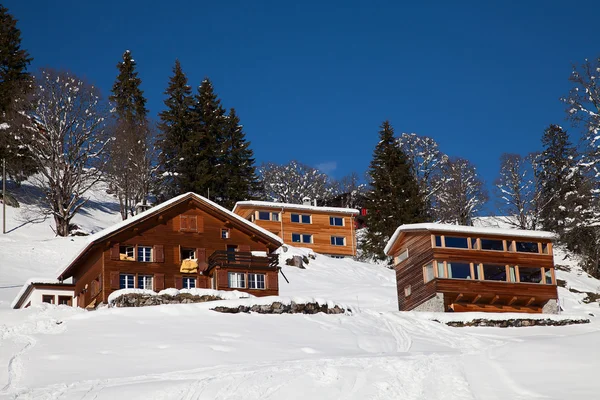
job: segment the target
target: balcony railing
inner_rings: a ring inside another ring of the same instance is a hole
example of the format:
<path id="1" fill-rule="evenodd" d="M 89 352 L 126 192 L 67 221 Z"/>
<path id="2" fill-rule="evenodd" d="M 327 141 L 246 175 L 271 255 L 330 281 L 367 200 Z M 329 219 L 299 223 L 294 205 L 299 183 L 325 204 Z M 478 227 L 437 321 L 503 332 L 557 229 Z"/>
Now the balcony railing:
<path id="1" fill-rule="evenodd" d="M 271 268 L 275 269 L 279 263 L 279 256 L 276 254 L 269 254 L 262 256 L 253 255 L 252 252 L 245 252 L 217 250 L 210 255 L 208 259 L 208 271 L 217 266 L 224 267 L 253 268 Z"/>

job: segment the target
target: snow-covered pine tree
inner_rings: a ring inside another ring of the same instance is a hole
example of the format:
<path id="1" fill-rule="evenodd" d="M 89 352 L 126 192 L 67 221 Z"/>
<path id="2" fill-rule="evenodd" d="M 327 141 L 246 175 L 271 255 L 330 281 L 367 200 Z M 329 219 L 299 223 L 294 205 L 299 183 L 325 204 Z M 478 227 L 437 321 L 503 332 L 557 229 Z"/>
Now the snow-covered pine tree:
<path id="1" fill-rule="evenodd" d="M 196 165 L 192 163 L 186 162 L 184 155 L 186 147 L 192 139 L 194 119 L 192 109 L 194 101 L 192 95 L 192 91 L 186 76 L 182 70 L 179 60 L 176 60 L 172 75 L 165 93 L 168 97 L 164 102 L 166 109 L 159 113 L 160 121 L 159 125 L 160 135 L 157 144 L 159 151 L 159 173 L 161 185 L 160 195 L 164 200 L 185 192 L 191 188 L 190 182 L 195 181 Z"/>
<path id="2" fill-rule="evenodd" d="M 540 221 L 543 228 L 562 235 L 580 222 L 586 219 L 584 215 L 589 208 L 589 198 L 584 179 L 577 164 L 578 155 L 576 149 L 571 143 L 568 133 L 558 125 L 550 125 L 544 132 L 542 139 L 543 150 L 538 159 L 538 175 L 541 183 L 540 204 Z"/>
<path id="3" fill-rule="evenodd" d="M 109 98 L 113 104 L 115 116 L 112 128 L 114 138 L 110 147 L 110 162 L 107 167 L 110 186 L 119 199 L 122 219 L 135 214 L 137 203 L 145 204 L 150 190 L 152 175 L 152 160 L 151 129 L 147 119 L 146 100 L 140 87 L 141 81 L 135 69 L 136 63 L 128 49 L 122 56 L 122 61 L 117 64 L 119 72 L 112 89 L 112 94 Z"/>
<path id="4" fill-rule="evenodd" d="M 44 194 L 45 207 L 42 211 L 49 211 L 55 222 L 57 235 L 66 237 L 69 233 L 70 221 L 87 201 L 86 192 L 102 178 L 102 171 L 106 160 L 108 144 L 110 139 L 105 132 L 105 123 L 108 111 L 96 88 L 70 73 L 50 70 L 41 70 L 36 82 L 36 89 L 33 100 L 33 119 L 36 125 L 27 129 L 27 133 L 19 137 L 20 144 L 30 150 L 39 173 L 35 175 L 34 182 Z"/>
<path id="5" fill-rule="evenodd" d="M 365 206 L 367 210 L 367 224 L 368 228 L 361 246 L 364 255 L 383 260 L 385 256 L 383 250 L 388 240 L 399 225 L 413 223 L 424 222 L 426 210 L 419 186 L 414 176 L 413 167 L 394 136 L 394 131 L 388 120 L 381 125 L 379 133 L 379 141 L 374 151 L 372 160 L 367 173 L 369 178 L 369 189 L 366 195 Z"/>
<path id="6" fill-rule="evenodd" d="M 32 83 L 33 78 L 26 70 L 32 59 L 27 51 L 21 48 L 21 33 L 16 25 L 16 21 L 7 9 L 0 4 L 0 160 L 6 159 L 7 173 L 18 183 L 25 179 L 35 171 L 35 164 L 26 148 L 19 145 L 19 139 L 25 132 L 23 126 L 30 126 L 30 122 L 23 113 L 31 109 L 27 98 L 33 87 Z"/>
<path id="7" fill-rule="evenodd" d="M 303 198 L 307 197 L 313 200 L 323 200 L 329 198 L 334 192 L 330 178 L 324 173 L 315 168 L 309 166 L 292 159 L 288 164 L 265 163 L 260 166 L 259 171 L 263 186 L 265 199 L 271 201 L 296 204 L 302 204 Z"/>
<path id="8" fill-rule="evenodd" d="M 208 196 L 219 203 L 225 194 L 225 173 L 223 167 L 223 133 L 225 122 L 225 112 L 210 80 L 205 77 L 198 89 L 193 107 L 194 118 L 193 129 L 190 142 L 186 145 L 183 157 L 186 165 L 195 165 L 195 175 L 184 180 L 185 190 L 193 191 L 204 196 Z"/>
<path id="9" fill-rule="evenodd" d="M 250 147 L 250 143 L 246 140 L 242 125 L 233 107 L 225 119 L 223 135 L 223 175 L 225 182 L 223 197 L 220 204 L 229 209 L 233 208 L 237 201 L 255 198 L 259 195 L 262 188 L 257 175 L 253 153 Z"/>
<path id="10" fill-rule="evenodd" d="M 442 164 L 441 173 L 436 177 L 439 181 L 435 184 L 440 187 L 433 201 L 433 208 L 435 211 L 435 218 L 441 222 L 463 225 L 472 225 L 474 217 L 476 216 L 488 199 L 488 196 L 483 183 L 477 174 L 475 166 L 471 164 L 468 160 L 460 158 L 449 159 Z"/>
<path id="11" fill-rule="evenodd" d="M 498 217 L 504 222 L 518 229 L 529 229 L 533 230 L 537 229 L 539 221 L 540 189 L 539 178 L 536 168 L 538 155 L 533 153 L 525 157 L 517 154 L 511 154 L 505 153 L 500 158 L 500 173 L 498 178 L 495 183 L 498 202 L 498 209 L 502 215 Z"/>

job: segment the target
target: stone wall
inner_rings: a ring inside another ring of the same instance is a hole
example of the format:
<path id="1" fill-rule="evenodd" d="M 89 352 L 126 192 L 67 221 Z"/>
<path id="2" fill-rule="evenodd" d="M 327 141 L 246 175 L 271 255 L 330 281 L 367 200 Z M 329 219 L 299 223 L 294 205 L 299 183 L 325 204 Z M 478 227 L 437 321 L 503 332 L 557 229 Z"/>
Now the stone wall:
<path id="1" fill-rule="evenodd" d="M 291 302 L 290 304 L 286 304 L 279 302 L 273 302 L 272 304 L 247 306 L 243 305 L 233 307 L 219 306 L 212 309 L 212 310 L 223 313 L 245 313 L 254 312 L 262 314 L 293 314 L 297 313 L 302 314 L 315 314 L 319 313 L 332 314 L 352 313 L 351 309 L 345 309 L 337 305 L 330 307 L 326 304 L 312 303 L 299 303 Z"/>
<path id="2" fill-rule="evenodd" d="M 444 298 L 442 293 L 437 293 L 434 297 L 415 307 L 412 311 L 433 312 L 444 312 Z"/>
<path id="3" fill-rule="evenodd" d="M 542 309 L 542 313 L 547 314 L 558 314 L 559 309 L 558 305 L 557 300 L 553 299 L 551 299 L 544 305 Z"/>
<path id="4" fill-rule="evenodd" d="M 503 328 L 510 327 L 548 326 L 563 326 L 577 324 L 583 324 L 590 323 L 590 319 L 569 319 L 555 320 L 547 318 L 545 319 L 538 319 L 522 318 L 502 320 L 493 320 L 478 318 L 480 319 L 474 319 L 470 321 L 453 321 L 445 322 L 445 324 L 454 327 L 499 327 Z M 441 321 L 433 320 L 437 322 Z"/>

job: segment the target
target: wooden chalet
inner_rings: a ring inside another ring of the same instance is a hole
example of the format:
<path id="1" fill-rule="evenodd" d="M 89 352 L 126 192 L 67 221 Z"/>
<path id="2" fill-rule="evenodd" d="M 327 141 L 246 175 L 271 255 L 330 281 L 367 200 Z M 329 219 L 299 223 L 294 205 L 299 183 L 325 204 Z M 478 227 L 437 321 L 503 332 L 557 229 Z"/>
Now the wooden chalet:
<path id="1" fill-rule="evenodd" d="M 433 224 L 412 224 L 399 226 L 385 248 L 387 256 L 393 256 L 396 273 L 399 310 L 404 311 L 412 310 L 427 311 L 471 311 L 553 313 L 558 311 L 558 298 L 553 257 L 552 242 L 555 235 L 548 232 Z"/>
<path id="2" fill-rule="evenodd" d="M 306 198 L 304 204 L 294 204 L 259 201 L 242 201 L 235 204 L 233 212 L 278 236 L 286 243 L 299 247 L 307 247 L 319 253 L 338 258 L 356 255 L 356 243 L 354 218 L 360 212 L 356 209 L 336 207 L 324 207 L 313 205 Z"/>
<path id="3" fill-rule="evenodd" d="M 168 288 L 188 289 L 195 288 L 209 288 L 221 290 L 240 290 L 259 296 L 278 295 L 278 256 L 272 252 L 283 244 L 280 238 L 207 199 L 194 193 L 188 193 L 179 196 L 91 236 L 85 246 L 57 277 L 61 281 L 72 278 L 76 305 L 88 308 L 107 302 L 108 296 L 115 290 L 133 288 L 149 289 L 159 291 Z"/>

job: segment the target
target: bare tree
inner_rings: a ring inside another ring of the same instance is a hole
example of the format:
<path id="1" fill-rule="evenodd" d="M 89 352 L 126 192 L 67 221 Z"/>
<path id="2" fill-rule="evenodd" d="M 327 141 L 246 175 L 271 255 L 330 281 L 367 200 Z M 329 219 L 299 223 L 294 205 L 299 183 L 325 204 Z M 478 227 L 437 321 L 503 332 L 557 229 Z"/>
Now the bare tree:
<path id="1" fill-rule="evenodd" d="M 332 182 L 332 187 L 333 191 L 332 196 L 334 196 L 331 200 L 326 202 L 327 204 L 331 203 L 333 205 L 342 207 L 355 208 L 359 207 L 367 191 L 367 185 L 361 182 L 359 175 L 355 172 L 352 173 Z"/>
<path id="2" fill-rule="evenodd" d="M 104 123 L 107 110 L 96 88 L 68 72 L 46 69 L 41 71 L 37 78 L 33 102 L 34 110 L 33 118 L 35 122 L 28 130 L 28 134 L 21 137 L 22 144 L 34 155 L 33 159 L 39 172 L 35 179 L 36 185 L 44 191 L 47 205 L 56 225 L 56 235 L 67 236 L 71 219 L 87 201 L 86 193 L 100 178 L 109 139 L 104 134 Z"/>
<path id="3" fill-rule="evenodd" d="M 475 168 L 468 160 L 460 158 L 446 160 L 442 165 L 440 174 L 436 176 L 436 183 L 440 188 L 433 202 L 436 219 L 442 222 L 464 225 L 472 225 L 475 217 L 489 198 L 484 187 L 483 181 L 479 178 Z"/>
<path id="4" fill-rule="evenodd" d="M 304 197 L 312 199 L 323 199 L 327 198 L 334 192 L 329 177 L 325 174 L 316 169 L 293 160 L 287 164 L 281 165 L 273 163 L 267 163 L 262 165 L 259 169 L 263 184 L 266 198 L 272 201 L 277 201 L 287 203 L 301 204 Z"/>
<path id="5" fill-rule="evenodd" d="M 499 208 L 505 215 L 498 217 L 504 222 L 514 227 L 521 229 L 530 229 L 535 230 L 539 222 L 540 202 L 540 194 L 541 196 L 540 184 L 536 170 L 536 154 L 531 154 L 525 157 L 515 154 L 503 154 L 500 159 L 501 164 L 499 177 L 495 183 L 497 193 L 497 197 L 500 201 Z"/>

